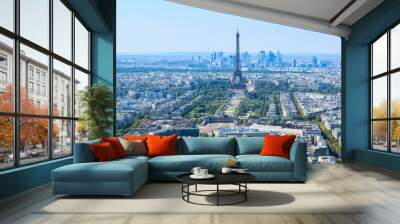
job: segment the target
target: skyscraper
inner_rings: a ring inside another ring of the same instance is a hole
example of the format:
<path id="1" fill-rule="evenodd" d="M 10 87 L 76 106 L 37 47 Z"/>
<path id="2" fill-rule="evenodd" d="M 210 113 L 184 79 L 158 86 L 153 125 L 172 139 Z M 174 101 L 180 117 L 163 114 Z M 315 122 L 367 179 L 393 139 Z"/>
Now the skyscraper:
<path id="1" fill-rule="evenodd" d="M 217 52 L 212 52 L 211 55 L 211 62 L 214 63 L 217 59 Z"/>
<path id="2" fill-rule="evenodd" d="M 239 41 L 240 35 L 238 30 L 237 29 L 236 38 L 236 46 L 235 65 L 235 69 L 231 82 L 232 88 L 237 89 L 242 89 L 246 88 L 245 81 L 242 75 L 240 60 L 240 52 Z"/>
<path id="3" fill-rule="evenodd" d="M 313 56 L 312 59 L 312 66 L 314 67 L 318 67 L 318 63 L 319 64 L 318 60 L 316 56 Z"/>
<path id="4" fill-rule="evenodd" d="M 246 67 L 250 61 L 250 54 L 247 52 L 243 52 L 245 53 L 242 53 L 241 57 L 242 65 Z"/>
<path id="5" fill-rule="evenodd" d="M 279 51 L 278 49 L 276 56 L 276 65 L 277 67 L 281 67 L 282 63 L 282 56 Z"/>
<path id="6" fill-rule="evenodd" d="M 258 58 L 257 63 L 258 61 L 258 66 L 263 68 L 264 67 L 266 66 L 266 55 L 265 51 L 260 51 L 258 54 Z"/>
<path id="7" fill-rule="evenodd" d="M 217 59 L 222 59 L 224 55 L 222 51 L 221 51 L 217 53 Z"/>
<path id="8" fill-rule="evenodd" d="M 217 55 L 217 60 L 219 64 L 220 67 L 223 67 L 224 65 L 224 56 L 223 52 L 218 52 Z"/>
<path id="9" fill-rule="evenodd" d="M 296 59 L 292 59 L 291 61 L 291 65 L 292 67 L 296 67 L 297 66 L 297 62 Z"/>
<path id="10" fill-rule="evenodd" d="M 268 66 L 270 67 L 275 66 L 276 62 L 276 58 L 275 54 L 271 51 L 269 51 L 268 56 L 268 60 L 267 58 L 268 62 Z"/>

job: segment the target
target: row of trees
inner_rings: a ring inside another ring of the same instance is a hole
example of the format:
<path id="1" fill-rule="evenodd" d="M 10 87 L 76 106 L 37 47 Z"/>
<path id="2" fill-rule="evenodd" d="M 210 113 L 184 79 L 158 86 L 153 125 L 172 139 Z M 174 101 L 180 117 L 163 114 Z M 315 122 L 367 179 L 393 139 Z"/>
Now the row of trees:
<path id="1" fill-rule="evenodd" d="M 209 114 L 211 115 L 216 113 L 222 106 L 225 103 L 227 91 L 231 83 L 222 81 L 215 83 L 205 81 L 203 82 L 199 82 L 197 93 L 196 93 L 198 97 L 193 101 L 193 108 L 187 114 L 183 115 L 188 118 L 192 119 L 197 123 L 201 122 L 204 114 Z"/>
<path id="2" fill-rule="evenodd" d="M 267 110 L 269 104 L 266 96 L 266 99 L 259 100 L 257 99 L 246 99 L 242 100 L 237 108 L 236 107 L 235 115 L 238 116 L 244 115 L 250 112 L 253 112 L 253 114 L 251 118 L 260 118 L 264 116 Z"/>
<path id="3" fill-rule="evenodd" d="M 265 117 L 267 112 L 269 108 L 269 104 L 273 103 L 273 96 L 275 89 L 276 91 L 276 86 L 272 82 L 268 81 L 261 80 L 256 83 L 255 90 L 249 93 L 247 98 L 241 101 L 238 107 L 236 108 L 235 115 L 240 116 L 244 115 L 250 112 L 253 112 L 252 118 L 258 119 L 259 118 Z"/>

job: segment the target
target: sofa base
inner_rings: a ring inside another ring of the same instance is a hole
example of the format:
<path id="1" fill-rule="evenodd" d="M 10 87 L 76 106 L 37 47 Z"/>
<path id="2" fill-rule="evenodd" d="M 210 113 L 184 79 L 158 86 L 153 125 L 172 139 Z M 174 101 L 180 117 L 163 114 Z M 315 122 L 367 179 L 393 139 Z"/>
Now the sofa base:
<path id="1" fill-rule="evenodd" d="M 107 196 L 116 195 L 133 195 L 140 186 L 136 189 L 132 189 L 130 182 L 105 182 L 101 183 L 91 182 L 53 182 L 53 194 L 62 195 L 109 195 Z"/>
<path id="2" fill-rule="evenodd" d="M 144 184 L 148 182 L 148 163 L 138 160 L 133 160 L 129 161 L 125 160 L 117 160 L 105 163 L 77 163 L 55 169 L 52 173 L 53 179 L 52 185 L 54 194 L 71 195 L 131 195 L 137 192 Z M 112 170 L 112 168 L 119 169 L 117 170 Z"/>

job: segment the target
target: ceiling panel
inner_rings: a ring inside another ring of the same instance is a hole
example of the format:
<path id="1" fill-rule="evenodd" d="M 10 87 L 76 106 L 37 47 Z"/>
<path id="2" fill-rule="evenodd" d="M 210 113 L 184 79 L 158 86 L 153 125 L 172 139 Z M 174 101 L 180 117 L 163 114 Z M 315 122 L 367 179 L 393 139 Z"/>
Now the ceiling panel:
<path id="1" fill-rule="evenodd" d="M 250 5 L 263 8 L 272 9 L 276 10 L 290 13 L 328 21 L 338 12 L 352 0 L 226 0 L 228 1 L 243 4 Z"/>
<path id="2" fill-rule="evenodd" d="M 168 0 L 177 3 L 204 9 L 230 14 L 258 20 L 319 32 L 343 37 L 347 38 L 351 32 L 351 25 L 357 21 L 382 2 L 384 0 Z"/>

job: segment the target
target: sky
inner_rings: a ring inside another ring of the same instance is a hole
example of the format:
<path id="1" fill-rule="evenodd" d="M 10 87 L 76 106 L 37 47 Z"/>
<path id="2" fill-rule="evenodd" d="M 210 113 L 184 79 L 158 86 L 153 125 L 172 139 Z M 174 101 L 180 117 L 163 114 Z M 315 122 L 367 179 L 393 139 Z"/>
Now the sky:
<path id="1" fill-rule="evenodd" d="M 165 52 L 207 52 L 216 51 L 233 52 L 235 48 L 235 34 L 238 27 L 240 34 L 241 51 L 256 52 L 263 50 L 279 50 L 284 53 L 340 54 L 341 38 L 334 36 L 265 22 L 196 8 L 160 0 L 117 0 L 117 54 L 130 54 Z"/>

